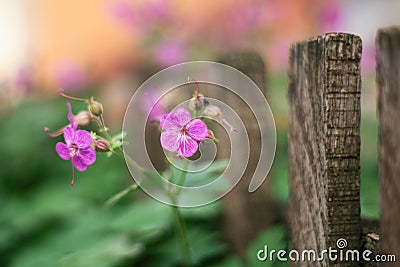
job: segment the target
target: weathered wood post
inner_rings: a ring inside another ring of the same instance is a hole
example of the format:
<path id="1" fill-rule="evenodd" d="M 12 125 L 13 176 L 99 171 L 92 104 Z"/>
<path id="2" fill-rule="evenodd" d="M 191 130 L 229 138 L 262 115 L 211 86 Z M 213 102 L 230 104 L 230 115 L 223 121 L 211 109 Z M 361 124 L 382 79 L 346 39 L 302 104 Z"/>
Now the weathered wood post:
<path id="1" fill-rule="evenodd" d="M 240 182 L 223 199 L 224 219 L 224 234 L 226 238 L 232 245 L 235 252 L 244 257 L 248 246 L 261 230 L 265 229 L 275 218 L 277 214 L 272 214 L 271 184 L 268 178 L 258 190 L 252 193 L 248 193 L 248 187 L 254 171 L 257 165 L 260 154 L 261 140 L 259 126 L 250 108 L 240 99 L 232 94 L 226 94 L 220 97 L 225 103 L 237 110 L 248 132 L 250 144 L 250 156 L 247 168 Z M 251 78 L 265 95 L 265 80 L 266 72 L 264 62 L 260 55 L 254 52 L 239 52 L 228 55 L 220 61 L 239 70 Z M 229 149 L 220 152 L 226 157 L 229 157 Z M 254 109 L 258 107 L 250 107 Z"/>
<path id="2" fill-rule="evenodd" d="M 400 27 L 393 27 L 379 30 L 377 34 L 376 43 L 378 55 L 377 60 L 378 109 L 379 125 L 379 164 L 380 188 L 381 226 L 381 253 L 386 254 L 395 254 L 397 258 L 400 258 L 400 174 L 400 120 L 399 116 L 400 112 Z M 396 263 L 388 263 L 388 266 L 397 266 Z"/>
<path id="3" fill-rule="evenodd" d="M 303 250 L 312 249 L 318 253 L 329 248 L 337 249 L 337 240 L 342 238 L 347 241 L 346 249 L 361 249 L 360 238 L 361 234 L 360 217 L 360 93 L 361 86 L 360 65 L 362 46 L 360 37 L 351 34 L 333 33 L 295 44 L 290 48 L 289 90 L 290 112 L 289 147 L 290 199 L 289 217 L 291 230 L 291 249 Z M 326 256 L 324 260 L 311 263 L 303 261 L 293 263 L 294 266 L 333 266 L 339 263 L 329 261 Z M 341 262 L 339 266 L 359 266 L 358 262 Z"/>

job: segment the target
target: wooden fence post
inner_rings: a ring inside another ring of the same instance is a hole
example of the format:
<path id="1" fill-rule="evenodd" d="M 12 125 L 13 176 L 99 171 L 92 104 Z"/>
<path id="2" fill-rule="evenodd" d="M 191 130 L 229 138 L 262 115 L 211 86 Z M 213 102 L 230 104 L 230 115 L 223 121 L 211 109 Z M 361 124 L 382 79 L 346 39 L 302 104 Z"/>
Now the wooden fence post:
<path id="1" fill-rule="evenodd" d="M 360 91 L 361 87 L 360 64 L 362 46 L 360 37 L 354 35 L 341 33 L 331 33 L 307 41 L 294 44 L 290 50 L 289 82 L 290 120 L 289 138 L 290 194 L 289 221 L 291 229 L 291 249 L 303 250 L 312 249 L 318 253 L 327 248 L 337 249 L 337 240 L 343 237 L 347 242 L 346 249 L 361 249 L 360 204 L 359 194 L 360 186 Z M 330 262 L 326 256 L 324 261 L 313 263 L 313 266 L 335 266 L 338 262 Z M 360 266 L 358 262 L 341 262 L 339 266 Z M 309 262 L 294 262 L 294 266 L 309 266 Z"/>
<path id="2" fill-rule="evenodd" d="M 272 207 L 271 183 L 268 178 L 258 190 L 252 193 L 248 192 L 249 184 L 259 159 L 261 142 L 259 126 L 250 108 L 240 99 L 232 94 L 225 94 L 220 96 L 225 103 L 237 110 L 248 132 L 250 144 L 250 156 L 248 165 L 243 177 L 237 185 L 222 199 L 224 212 L 223 217 L 224 223 L 223 228 L 225 237 L 232 246 L 234 251 L 244 257 L 248 246 L 254 239 L 260 231 L 265 229 L 277 216 L 271 213 Z M 254 52 L 239 52 L 228 55 L 220 61 L 239 70 L 251 78 L 262 91 L 265 95 L 265 67 L 264 62 L 260 55 Z M 226 157 L 229 157 L 229 150 L 220 152 Z M 258 107 L 250 107 L 254 109 Z"/>
<path id="3" fill-rule="evenodd" d="M 381 252 L 384 254 L 395 254 L 397 258 L 400 258 L 400 207 L 399 209 L 400 198 L 400 120 L 399 116 L 400 112 L 400 27 L 396 28 L 394 27 L 379 30 L 377 34 L 376 43 L 378 53 L 377 68 L 378 102 L 379 132 L 379 164 L 380 188 L 381 224 Z M 392 267 L 397 263 L 391 263 Z"/>

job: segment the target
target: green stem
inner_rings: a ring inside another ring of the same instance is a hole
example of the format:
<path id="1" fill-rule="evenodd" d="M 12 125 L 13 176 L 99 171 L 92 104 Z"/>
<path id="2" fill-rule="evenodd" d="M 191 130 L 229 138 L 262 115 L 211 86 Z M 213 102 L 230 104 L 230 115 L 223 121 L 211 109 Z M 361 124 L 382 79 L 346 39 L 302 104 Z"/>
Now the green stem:
<path id="1" fill-rule="evenodd" d="M 107 206 L 105 207 L 111 207 L 113 206 L 123 198 L 134 192 L 139 189 L 139 188 L 138 184 L 132 184 L 132 185 L 125 189 L 121 191 L 106 201 L 105 205 Z"/>
<path id="2" fill-rule="evenodd" d="M 179 193 L 179 189 L 175 193 L 169 192 L 168 193 L 171 199 L 173 205 L 172 208 L 176 223 L 176 228 L 179 235 L 180 244 L 181 248 L 182 256 L 185 266 L 191 266 L 191 254 L 186 232 L 183 218 L 179 208 L 177 204 L 176 198 Z M 144 173 L 144 169 L 133 160 L 130 156 L 123 152 L 123 149 L 120 147 L 116 147 L 115 152 L 128 161 L 135 170 L 139 172 Z M 100 116 L 100 120 L 96 122 L 99 124 L 100 130 L 105 136 L 108 140 L 112 141 L 112 137 L 111 137 L 105 124 L 102 116 Z M 117 195 L 116 199 L 119 199 L 131 192 L 137 190 L 137 185 L 132 185 L 131 187 Z M 186 175 L 186 171 L 182 171 L 178 179 L 178 186 L 183 185 Z M 112 205 L 115 200 L 114 198 L 110 200 L 108 204 Z M 186 161 L 184 169 L 187 169 L 189 161 Z"/>
<path id="3" fill-rule="evenodd" d="M 175 192 L 169 192 L 169 195 L 172 202 L 172 208 L 176 223 L 176 228 L 179 235 L 179 241 L 181 249 L 182 257 L 185 266 L 191 266 L 191 253 L 185 227 L 184 220 L 180 211 L 180 209 L 176 200 L 180 190 L 179 191 L 179 187 Z M 185 180 L 186 176 L 186 170 L 188 166 L 189 162 L 190 161 L 187 161 L 178 179 L 178 181 L 176 185 L 181 186 L 182 186 Z"/>
<path id="4" fill-rule="evenodd" d="M 179 237 L 179 242 L 183 261 L 185 266 L 191 266 L 191 253 L 187 236 L 184 221 L 182 215 L 178 206 L 177 205 L 176 201 L 175 196 L 171 196 L 171 199 L 173 203 L 172 210 L 173 208 L 173 212 L 175 219 L 176 229 L 178 233 Z"/>
<path id="5" fill-rule="evenodd" d="M 188 168 L 189 162 L 187 159 L 186 161 L 183 168 L 181 173 L 179 177 L 176 185 L 179 186 L 183 186 L 184 183 L 186 178 L 186 169 Z M 180 193 L 178 189 L 176 194 Z"/>
<path id="6" fill-rule="evenodd" d="M 144 172 L 144 168 L 143 168 L 135 161 L 128 155 L 124 153 L 122 148 L 120 147 L 116 147 L 115 150 L 121 157 L 126 158 L 133 168 L 139 172 L 143 173 Z M 97 118 L 96 122 L 97 122 L 99 127 L 99 131 L 103 133 L 107 141 L 108 140 L 110 142 L 114 141 L 113 140 L 112 136 L 108 133 L 108 129 L 105 124 L 104 119 L 102 115 L 98 116 L 100 117 L 95 117 Z"/>

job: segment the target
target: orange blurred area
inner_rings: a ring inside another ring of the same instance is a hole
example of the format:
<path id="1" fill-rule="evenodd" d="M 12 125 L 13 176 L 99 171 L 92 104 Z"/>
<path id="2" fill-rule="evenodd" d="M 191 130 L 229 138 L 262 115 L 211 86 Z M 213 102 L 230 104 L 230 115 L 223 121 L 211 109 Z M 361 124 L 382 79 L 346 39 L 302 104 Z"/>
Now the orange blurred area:
<path id="1" fill-rule="evenodd" d="M 231 0 L 211 1 L 180 1 L 176 0 L 165 2 L 156 0 L 148 1 L 116 1 L 104 0 L 78 1 L 66 1 L 37 0 L 26 5 L 20 1 L 9 4 L 16 13 L 24 14 L 24 24 L 16 18 L 10 23 L 19 26 L 23 36 L 29 35 L 28 40 L 9 40 L 27 42 L 17 52 L 26 55 L 15 68 L 14 72 L 21 67 L 28 66 L 33 70 L 34 80 L 40 88 L 50 90 L 58 86 L 59 78 L 63 71 L 74 76 L 74 71 L 80 73 L 85 81 L 89 83 L 109 78 L 138 64 L 145 64 L 152 61 L 151 57 L 155 52 L 151 49 L 158 49 L 156 44 L 166 40 L 178 43 L 185 47 L 184 60 L 199 59 L 203 57 L 211 57 L 218 53 L 242 48 L 259 49 L 261 53 L 267 56 L 269 48 L 274 46 L 275 40 L 279 43 L 308 36 L 315 32 L 314 18 L 303 16 L 309 6 L 314 4 L 317 0 L 285 1 L 235 1 Z M 252 13 L 242 15 L 241 11 L 249 7 L 256 7 L 259 20 L 255 24 L 252 20 Z M 163 12 L 167 15 L 168 19 L 160 18 Z M 246 36 L 247 31 L 257 33 Z M 8 66 L 1 66 L 2 70 Z M 10 53 L 7 57 L 13 57 Z"/>
<path id="2" fill-rule="evenodd" d="M 0 35 L 3 41 L 0 45 L 0 80 L 4 86 L 3 91 L 19 89 L 26 87 L 41 91 L 52 91 L 60 87 L 73 90 L 81 90 L 97 84 L 103 84 L 117 77 L 129 75 L 135 77 L 137 70 L 152 66 L 166 67 L 181 62 L 192 60 L 215 60 L 224 54 L 239 50 L 254 50 L 261 54 L 267 63 L 269 72 L 281 72 L 286 70 L 290 43 L 330 31 L 341 31 L 358 33 L 363 37 L 366 54 L 363 58 L 369 65 L 373 65 L 373 33 L 378 26 L 397 22 L 398 18 L 390 4 L 382 5 L 367 4 L 360 6 L 356 4 L 338 0 L 328 2 L 320 0 L 239 0 L 172 1 L 152 0 L 96 0 L 82 1 L 74 0 L 66 1 L 37 0 L 28 2 L 21 0 L 3 0 L 0 12 Z M 376 20 L 362 21 L 371 13 L 375 14 Z M 374 13 L 377 7 L 385 11 L 385 16 Z"/>
<path id="3" fill-rule="evenodd" d="M 132 49 L 138 37 L 132 34 L 128 35 L 123 29 L 109 20 L 105 14 L 106 1 L 59 1 L 39 0 L 38 16 L 39 20 L 38 26 L 40 33 L 38 43 L 38 59 L 41 63 L 39 67 L 39 77 L 47 87 L 56 86 L 54 77 L 55 71 L 63 65 L 76 64 L 84 69 L 84 72 L 90 75 L 89 79 L 98 79 L 118 71 L 119 67 L 129 63 L 129 61 L 134 60 L 136 56 Z"/>

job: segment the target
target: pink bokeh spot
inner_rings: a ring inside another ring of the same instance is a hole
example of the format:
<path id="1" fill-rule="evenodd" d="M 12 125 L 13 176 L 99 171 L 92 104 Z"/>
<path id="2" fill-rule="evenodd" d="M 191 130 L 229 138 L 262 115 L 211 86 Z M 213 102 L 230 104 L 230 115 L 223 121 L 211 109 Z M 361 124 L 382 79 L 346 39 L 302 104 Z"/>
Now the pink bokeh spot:
<path id="1" fill-rule="evenodd" d="M 185 47 L 181 44 L 177 42 L 173 41 L 162 41 L 155 46 L 154 51 L 154 57 L 157 62 L 158 63 L 164 67 L 174 65 L 181 62 L 185 61 L 186 57 L 186 51 Z"/>
<path id="2" fill-rule="evenodd" d="M 333 1 L 329 1 L 323 2 L 320 11 L 319 17 L 319 21 L 320 27 L 322 32 L 330 32 L 339 30 L 339 28 L 343 21 L 342 8 L 339 2 L 334 0 Z"/>
<path id="3" fill-rule="evenodd" d="M 367 73 L 372 74 L 375 72 L 376 64 L 376 51 L 372 44 L 365 44 L 362 49 L 363 49 L 362 53 L 361 64 L 361 69 L 363 73 Z"/>
<path id="4" fill-rule="evenodd" d="M 55 78 L 57 84 L 61 87 L 65 89 L 74 90 L 80 90 L 84 88 L 86 86 L 87 82 L 86 74 L 83 69 L 80 65 L 74 62 L 63 62 L 56 67 Z"/>
<path id="5" fill-rule="evenodd" d="M 157 102 L 157 96 L 155 92 L 156 91 L 149 91 L 145 93 L 144 94 L 143 101 L 141 102 L 142 108 L 146 116 L 148 113 L 148 120 L 150 123 L 159 122 L 163 114 L 167 112 L 166 110 L 161 103 Z"/>

